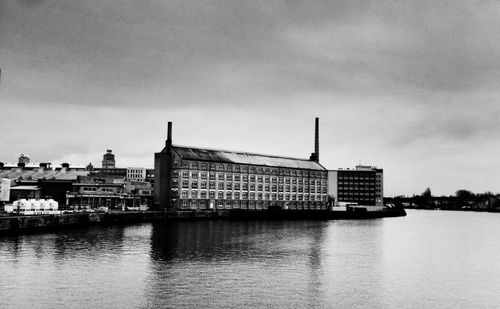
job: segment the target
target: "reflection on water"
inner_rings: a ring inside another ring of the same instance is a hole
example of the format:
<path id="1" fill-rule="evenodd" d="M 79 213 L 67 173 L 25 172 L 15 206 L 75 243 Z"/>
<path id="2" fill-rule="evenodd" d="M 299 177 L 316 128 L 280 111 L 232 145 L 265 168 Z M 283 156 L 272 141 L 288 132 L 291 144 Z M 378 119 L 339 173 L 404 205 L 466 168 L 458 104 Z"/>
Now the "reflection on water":
<path id="1" fill-rule="evenodd" d="M 496 307 L 500 300 L 497 289 L 500 284 L 500 240 L 496 236 L 500 231 L 500 214 L 423 211 L 409 211 L 408 217 L 353 221 L 203 221 L 61 230 L 55 233 L 0 237 L 0 308 L 92 308 L 96 307 L 111 308 L 218 308 L 265 307 L 298 308 L 306 307 L 321 308 L 417 308 Z"/>

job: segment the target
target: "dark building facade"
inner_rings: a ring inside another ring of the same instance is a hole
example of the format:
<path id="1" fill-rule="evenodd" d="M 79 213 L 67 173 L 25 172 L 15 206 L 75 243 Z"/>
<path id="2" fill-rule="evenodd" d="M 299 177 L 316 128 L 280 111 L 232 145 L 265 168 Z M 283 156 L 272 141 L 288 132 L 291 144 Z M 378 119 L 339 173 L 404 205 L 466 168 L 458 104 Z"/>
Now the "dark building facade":
<path id="1" fill-rule="evenodd" d="M 329 193 L 337 205 L 342 202 L 349 203 L 355 203 L 360 205 L 377 206 L 383 206 L 383 169 L 370 166 L 363 166 L 359 165 L 354 169 L 344 169 L 332 170 L 328 172 L 329 183 L 328 188 Z"/>
<path id="2" fill-rule="evenodd" d="M 223 150 L 218 150 L 172 145 L 172 127 L 169 121 L 168 130 L 168 137 L 164 148 L 160 153 L 155 153 L 154 200 L 155 206 L 159 209 L 198 210 L 209 209 L 228 209 L 263 210 L 273 206 L 285 209 L 315 210 L 327 209 L 328 202 L 327 181 L 327 170 L 318 162 L 319 154 L 319 147 L 317 138 L 315 150 L 310 159 L 302 159 Z M 318 120 L 316 120 L 316 137 L 318 137 Z"/>

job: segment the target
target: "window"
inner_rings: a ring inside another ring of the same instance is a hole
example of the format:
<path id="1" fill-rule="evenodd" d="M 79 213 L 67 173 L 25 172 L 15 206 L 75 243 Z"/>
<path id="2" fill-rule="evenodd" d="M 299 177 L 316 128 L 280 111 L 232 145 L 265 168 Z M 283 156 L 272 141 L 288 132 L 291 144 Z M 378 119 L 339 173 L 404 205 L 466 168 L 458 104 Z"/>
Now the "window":
<path id="1" fill-rule="evenodd" d="M 216 180 L 216 176 L 215 173 L 210 173 L 209 179 L 212 180 Z"/>
<path id="2" fill-rule="evenodd" d="M 236 190 L 240 190 L 240 183 L 235 183 L 234 186 L 235 191 Z"/>
<path id="3" fill-rule="evenodd" d="M 250 182 L 255 182 L 256 178 L 256 176 L 254 175 L 250 175 Z"/>
<path id="4" fill-rule="evenodd" d="M 249 196 L 250 196 L 250 200 L 254 200 L 255 198 L 255 193 L 253 192 L 251 192 Z"/>
<path id="5" fill-rule="evenodd" d="M 242 195 L 242 199 L 247 200 L 248 198 L 248 193 L 247 192 L 243 192 Z"/>
<path id="6" fill-rule="evenodd" d="M 265 177 L 265 183 L 270 183 L 270 177 Z"/>
<path id="7" fill-rule="evenodd" d="M 257 179 L 258 182 L 261 183 L 263 182 L 263 177 L 262 176 L 258 176 Z"/>
<path id="8" fill-rule="evenodd" d="M 220 180 L 224 180 L 224 174 L 220 173 L 218 175 L 218 179 Z"/>
<path id="9" fill-rule="evenodd" d="M 182 188 L 188 188 L 189 186 L 189 182 L 187 180 L 183 180 L 182 183 Z"/>
<path id="10" fill-rule="evenodd" d="M 218 188 L 219 190 L 223 190 L 224 188 L 224 183 L 223 182 L 219 182 L 218 184 Z"/>
<path id="11" fill-rule="evenodd" d="M 226 174 L 226 180 L 228 181 L 232 181 L 233 176 L 232 178 L 232 176 L 234 175 L 230 174 Z"/>
<path id="12" fill-rule="evenodd" d="M 233 168 L 232 169 L 232 165 L 228 164 L 226 167 L 226 171 L 231 172 Z"/>
<path id="13" fill-rule="evenodd" d="M 253 184 L 250 184 L 250 191 L 255 191 L 255 184 L 251 183 Z"/>
<path id="14" fill-rule="evenodd" d="M 189 172 L 187 171 L 183 171 L 182 173 L 182 177 L 185 178 L 189 178 Z"/>
<path id="15" fill-rule="evenodd" d="M 263 196 L 263 194 L 259 192 L 257 195 L 258 199 L 258 200 L 262 200 Z"/>
<path id="16" fill-rule="evenodd" d="M 262 191 L 263 189 L 263 185 L 262 184 L 258 184 L 258 189 L 257 187 L 258 191 Z"/>
<path id="17" fill-rule="evenodd" d="M 269 193 L 265 193 L 265 200 L 269 200 L 270 198 L 270 194 Z"/>
<path id="18" fill-rule="evenodd" d="M 232 190 L 232 183 L 231 182 L 227 182 L 226 185 L 226 190 Z"/>
<path id="19" fill-rule="evenodd" d="M 213 189 L 211 190 L 215 189 L 215 182 L 211 181 L 209 184 L 209 189 Z"/>
<path id="20" fill-rule="evenodd" d="M 191 193 L 191 198 L 196 199 L 194 198 L 198 198 L 198 195 L 196 190 L 192 190 Z"/>
<path id="21" fill-rule="evenodd" d="M 232 193 L 230 192 L 226 192 L 226 199 L 232 199 Z"/>
<path id="22" fill-rule="evenodd" d="M 215 191 L 210 191 L 209 194 L 209 198 L 213 199 L 214 197 L 215 199 Z"/>
<path id="23" fill-rule="evenodd" d="M 272 185 L 272 192 L 277 192 L 277 185 Z"/>
<path id="24" fill-rule="evenodd" d="M 240 197 L 240 192 L 235 192 L 234 195 L 234 199 L 239 199 Z"/>
<path id="25" fill-rule="evenodd" d="M 218 193 L 218 199 L 223 199 L 224 197 L 224 192 L 220 191 Z"/>
<path id="26" fill-rule="evenodd" d="M 192 164 L 191 162 L 191 169 L 198 169 L 198 163 L 197 162 L 193 162 Z"/>
<path id="27" fill-rule="evenodd" d="M 265 191 L 270 191 L 270 185 L 266 184 L 265 187 Z"/>
<path id="28" fill-rule="evenodd" d="M 183 198 L 187 198 L 188 196 L 188 191 L 187 190 L 183 190 L 181 194 L 182 199 Z"/>
<path id="29" fill-rule="evenodd" d="M 198 182 L 196 181 L 192 181 L 191 186 L 191 188 L 196 189 L 198 188 Z"/>
<path id="30" fill-rule="evenodd" d="M 202 199 L 205 199 L 207 196 L 207 192 L 205 191 L 201 191 L 201 195 L 200 193 Z"/>
<path id="31" fill-rule="evenodd" d="M 243 191 L 244 190 L 248 190 L 248 183 L 243 183 L 242 186 Z"/>
<path id="32" fill-rule="evenodd" d="M 206 180 L 207 178 L 207 173 L 201 173 L 201 179 Z"/>
<path id="33" fill-rule="evenodd" d="M 234 181 L 240 181 L 240 174 L 235 174 L 234 177 Z"/>
<path id="34" fill-rule="evenodd" d="M 217 166 L 217 170 L 222 171 L 224 171 L 224 165 L 220 164 L 218 165 Z"/>
<path id="35" fill-rule="evenodd" d="M 201 163 L 201 169 L 206 170 L 207 168 L 207 163 Z"/>

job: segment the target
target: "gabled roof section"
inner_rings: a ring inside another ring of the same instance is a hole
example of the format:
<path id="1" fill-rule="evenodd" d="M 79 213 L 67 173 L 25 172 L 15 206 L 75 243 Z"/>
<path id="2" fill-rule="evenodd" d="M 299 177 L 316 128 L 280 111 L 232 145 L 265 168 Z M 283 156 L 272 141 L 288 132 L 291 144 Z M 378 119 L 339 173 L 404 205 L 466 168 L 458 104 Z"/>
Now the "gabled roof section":
<path id="1" fill-rule="evenodd" d="M 191 160 L 214 162 L 244 164 L 274 167 L 293 168 L 299 169 L 320 170 L 327 170 L 317 162 L 304 159 L 259 154 L 244 152 L 198 148 L 187 146 L 176 146 L 172 146 L 172 150 L 184 159 Z"/>

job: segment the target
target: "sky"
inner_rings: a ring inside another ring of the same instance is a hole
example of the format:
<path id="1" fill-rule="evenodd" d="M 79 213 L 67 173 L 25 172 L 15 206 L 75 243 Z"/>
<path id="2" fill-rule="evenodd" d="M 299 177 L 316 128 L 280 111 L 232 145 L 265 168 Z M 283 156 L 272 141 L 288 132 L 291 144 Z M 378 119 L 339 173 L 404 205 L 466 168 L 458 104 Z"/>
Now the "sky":
<path id="1" fill-rule="evenodd" d="M 449 195 L 460 189 L 500 192 L 500 39 L 500 1 L 237 1 L 92 0 L 82 1 L 50 0 L 1 0 L 0 8 L 0 162 L 16 162 L 20 153 L 28 154 L 33 162 L 72 163 L 92 163 L 99 168 L 106 149 L 112 149 L 119 166 L 153 166 L 154 152 L 159 152 L 165 144 L 167 121 L 173 121 L 173 144 L 307 158 L 314 149 L 314 117 L 320 117 L 320 163 L 328 169 L 351 168 L 358 164 L 373 165 L 384 169 L 385 196 L 421 194 L 428 186 L 434 195 Z"/>

